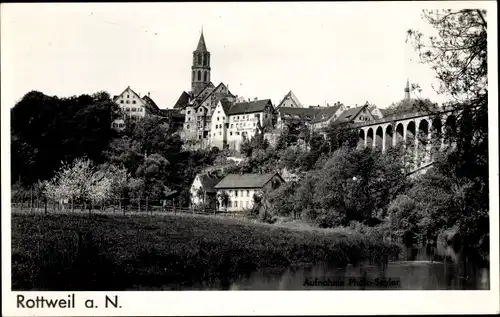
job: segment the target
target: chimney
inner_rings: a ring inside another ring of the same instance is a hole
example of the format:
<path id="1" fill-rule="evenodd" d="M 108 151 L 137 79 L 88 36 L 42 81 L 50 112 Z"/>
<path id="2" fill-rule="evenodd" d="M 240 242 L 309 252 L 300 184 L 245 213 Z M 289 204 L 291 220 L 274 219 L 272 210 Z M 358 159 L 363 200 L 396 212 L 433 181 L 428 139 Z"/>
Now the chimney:
<path id="1" fill-rule="evenodd" d="M 248 102 L 250 102 L 250 98 L 248 98 Z"/>
<path id="2" fill-rule="evenodd" d="M 150 92 L 148 92 L 148 97 L 150 97 Z"/>
<path id="3" fill-rule="evenodd" d="M 259 99 L 256 97 L 255 96 L 254 101 L 257 101 Z"/>

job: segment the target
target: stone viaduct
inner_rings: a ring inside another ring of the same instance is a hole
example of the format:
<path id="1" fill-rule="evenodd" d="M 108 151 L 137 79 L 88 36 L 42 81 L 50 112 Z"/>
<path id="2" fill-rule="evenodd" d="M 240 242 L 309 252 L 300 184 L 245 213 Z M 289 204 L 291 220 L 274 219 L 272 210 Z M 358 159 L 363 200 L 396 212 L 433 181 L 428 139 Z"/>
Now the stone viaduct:
<path id="1" fill-rule="evenodd" d="M 413 158 L 411 163 L 413 170 L 421 170 L 431 165 L 437 152 L 448 147 L 450 145 L 445 143 L 443 135 L 446 129 L 451 129 L 456 131 L 456 115 L 450 111 L 443 111 L 438 113 L 418 112 L 400 115 L 395 115 L 372 121 L 352 124 L 349 126 L 358 130 L 358 148 L 363 148 L 367 147 L 380 150 L 384 152 L 391 148 L 398 146 L 403 146 L 407 149 L 407 153 L 412 154 Z"/>

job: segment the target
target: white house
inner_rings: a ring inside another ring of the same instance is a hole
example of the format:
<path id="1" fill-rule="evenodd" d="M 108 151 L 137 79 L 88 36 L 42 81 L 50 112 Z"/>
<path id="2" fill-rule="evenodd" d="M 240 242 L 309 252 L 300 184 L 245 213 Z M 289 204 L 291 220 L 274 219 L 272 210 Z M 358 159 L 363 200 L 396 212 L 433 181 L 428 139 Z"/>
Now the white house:
<path id="1" fill-rule="evenodd" d="M 217 199 L 220 210 L 225 210 L 235 212 L 239 212 L 252 209 L 254 205 L 254 195 L 261 196 L 264 191 L 277 188 L 284 182 L 283 178 L 277 173 L 261 174 L 255 174 L 229 174 L 218 183 L 215 187 L 217 191 Z M 223 197 L 226 194 L 228 198 L 227 207 L 224 203 Z"/>
<path id="2" fill-rule="evenodd" d="M 122 113 L 122 117 L 115 120 L 112 124 L 113 127 L 119 129 L 124 128 L 126 119 L 134 121 L 144 118 L 150 115 L 160 115 L 160 110 L 159 108 L 150 97 L 149 95 L 141 98 L 139 94 L 138 94 L 128 86 L 121 94 L 113 97 L 113 101 L 118 105 Z"/>
<path id="3" fill-rule="evenodd" d="M 216 194 L 216 190 L 214 186 L 221 181 L 221 178 L 214 175 L 206 174 L 197 174 L 190 188 L 191 204 L 192 207 L 199 207 L 205 204 L 209 205 L 213 202 L 213 206 L 208 206 L 215 208 Z"/>
<path id="4" fill-rule="evenodd" d="M 263 100 L 256 100 L 249 102 L 237 103 L 232 105 L 228 110 L 227 133 L 227 143 L 229 148 L 240 152 L 241 143 L 246 139 L 250 139 L 267 127 L 272 127 L 274 109 L 270 99 L 265 99 Z"/>

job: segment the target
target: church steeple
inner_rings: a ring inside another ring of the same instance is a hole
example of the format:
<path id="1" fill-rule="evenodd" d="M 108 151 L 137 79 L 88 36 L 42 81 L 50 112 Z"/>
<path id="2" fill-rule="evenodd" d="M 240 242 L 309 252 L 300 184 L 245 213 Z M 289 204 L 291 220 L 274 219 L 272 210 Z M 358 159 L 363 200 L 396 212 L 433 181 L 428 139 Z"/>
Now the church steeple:
<path id="1" fill-rule="evenodd" d="M 404 99 L 406 100 L 410 100 L 410 90 L 409 79 L 407 79 L 407 81 L 405 89 L 404 88 L 405 95 Z"/>
<path id="2" fill-rule="evenodd" d="M 207 49 L 202 28 L 201 33 L 196 50 L 193 53 L 192 75 L 191 86 L 191 90 L 193 95 L 197 95 L 204 87 L 210 83 L 210 73 L 211 69 L 210 64 L 210 53 Z"/>

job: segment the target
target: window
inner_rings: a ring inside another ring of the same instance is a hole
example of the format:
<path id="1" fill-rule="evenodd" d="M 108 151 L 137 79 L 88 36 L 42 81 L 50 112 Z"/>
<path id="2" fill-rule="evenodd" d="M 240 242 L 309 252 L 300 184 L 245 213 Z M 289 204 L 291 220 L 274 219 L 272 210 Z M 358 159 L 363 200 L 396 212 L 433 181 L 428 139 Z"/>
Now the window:
<path id="1" fill-rule="evenodd" d="M 231 137 L 233 134 L 233 132 L 230 132 Z"/>
<path id="2" fill-rule="evenodd" d="M 202 62 L 202 56 L 200 55 L 198 55 L 198 64 L 201 64 Z M 200 76 L 200 72 L 198 73 L 199 75 L 199 79 L 198 77 L 199 81 L 201 79 Z"/>
<path id="3" fill-rule="evenodd" d="M 189 123 L 186 127 L 187 127 L 188 130 L 190 127 Z"/>
<path id="4" fill-rule="evenodd" d="M 136 100 L 134 100 L 133 99 L 132 104 L 136 104 Z"/>
<path id="5" fill-rule="evenodd" d="M 130 110 L 130 108 L 125 108 L 125 111 L 129 112 Z"/>
<path id="6" fill-rule="evenodd" d="M 233 128 L 233 124 L 231 124 L 230 127 Z"/>
<path id="7" fill-rule="evenodd" d="M 217 117 L 217 121 L 219 121 L 219 117 Z"/>
<path id="8" fill-rule="evenodd" d="M 204 81 L 206 82 L 207 81 L 207 77 L 208 73 L 206 72 L 204 72 Z"/>
<path id="9" fill-rule="evenodd" d="M 238 121 L 239 120 L 239 116 L 237 116 Z"/>
<path id="10" fill-rule="evenodd" d="M 214 132 L 213 136 L 215 137 L 216 134 Z"/>
<path id="11" fill-rule="evenodd" d="M 126 100 L 126 104 L 129 104 L 130 103 L 129 100 Z"/>
<path id="12" fill-rule="evenodd" d="M 249 197 L 249 190 L 246 190 L 246 196 Z"/>
<path id="13" fill-rule="evenodd" d="M 222 120 L 225 121 L 225 117 L 223 117 Z"/>
<path id="14" fill-rule="evenodd" d="M 235 190 L 235 197 L 238 197 L 238 190 Z"/>
<path id="15" fill-rule="evenodd" d="M 236 135 L 240 135 L 240 132 L 236 132 Z"/>
<path id="16" fill-rule="evenodd" d="M 220 133 L 219 131 L 219 135 L 222 135 L 221 131 Z"/>
<path id="17" fill-rule="evenodd" d="M 137 108 L 137 109 L 138 112 L 142 112 L 143 110 L 143 108 Z"/>
<path id="18" fill-rule="evenodd" d="M 129 95 L 127 95 L 127 98 L 129 98 Z"/>
<path id="19" fill-rule="evenodd" d="M 201 71 L 198 71 L 198 80 L 201 80 Z M 200 56 L 199 55 L 199 57 L 200 57 Z"/>
<path id="20" fill-rule="evenodd" d="M 123 104 L 125 102 L 122 100 L 120 100 L 120 103 Z"/>
<path id="21" fill-rule="evenodd" d="M 232 207 L 232 203 L 230 200 L 228 203 L 228 207 Z"/>
<path id="22" fill-rule="evenodd" d="M 238 202 L 236 201 L 234 201 L 234 207 L 238 207 Z"/>
<path id="23" fill-rule="evenodd" d="M 191 112 L 192 111 L 187 111 L 187 114 L 190 114 Z"/>

